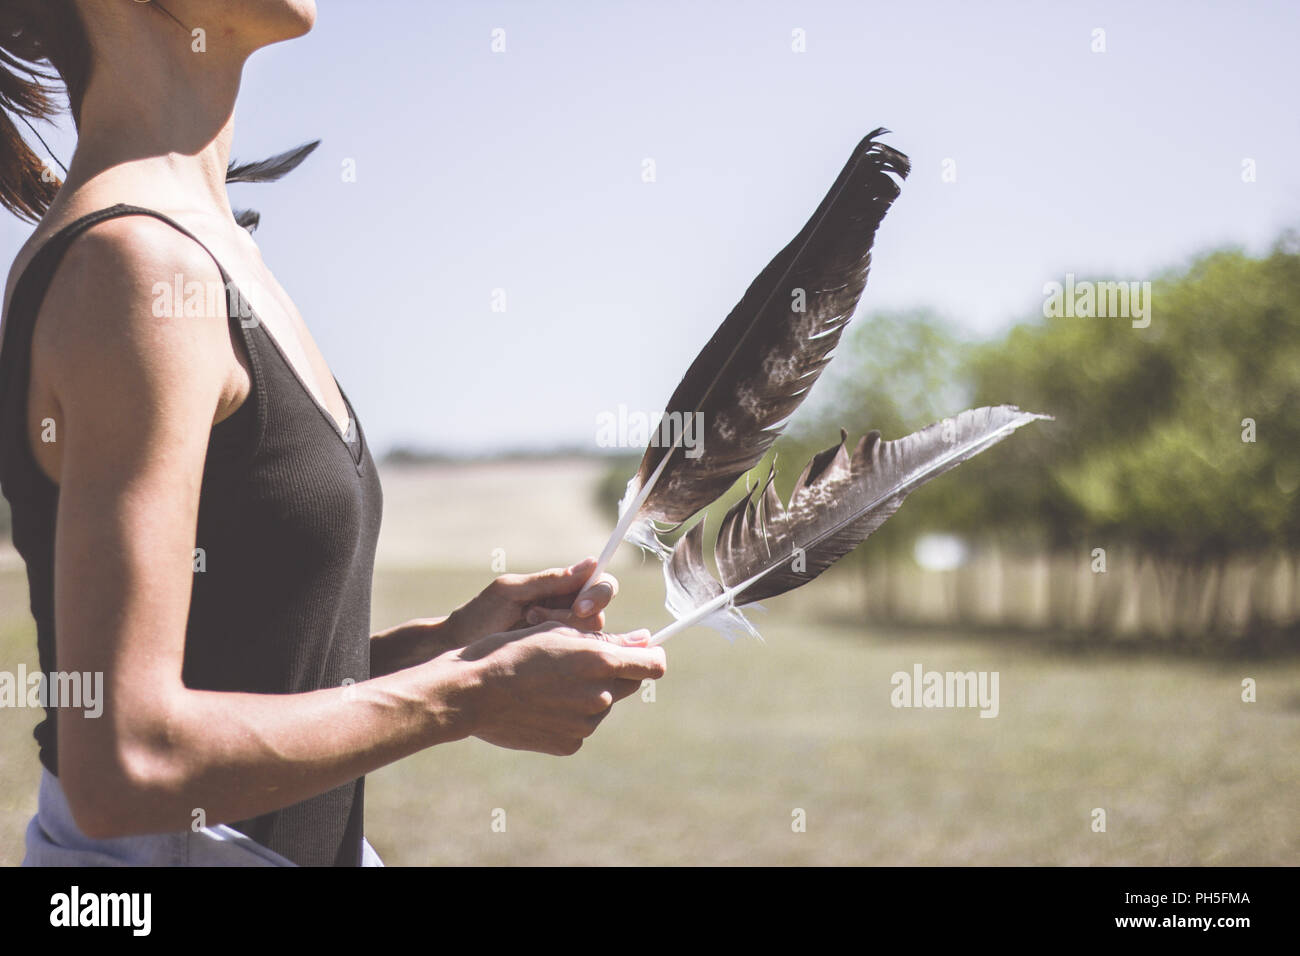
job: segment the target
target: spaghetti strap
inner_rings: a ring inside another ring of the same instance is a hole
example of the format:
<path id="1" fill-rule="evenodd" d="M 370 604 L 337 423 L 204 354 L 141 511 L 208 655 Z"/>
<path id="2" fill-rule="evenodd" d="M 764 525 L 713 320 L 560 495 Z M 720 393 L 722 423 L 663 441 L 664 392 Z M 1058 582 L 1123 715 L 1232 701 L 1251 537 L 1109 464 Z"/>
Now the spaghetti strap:
<path id="1" fill-rule="evenodd" d="M 123 203 L 119 203 L 84 215 L 63 227 L 41 245 L 31 257 L 15 282 L 8 312 L 12 313 L 26 282 L 32 274 L 41 275 L 41 266 L 45 267 L 45 286 L 52 279 L 55 268 L 73 241 L 90 228 L 104 221 L 125 216 L 149 216 L 165 223 L 200 246 L 214 262 L 227 288 L 233 288 L 232 280 L 219 259 L 203 241 L 171 217 L 157 210 Z M 228 300 L 227 316 L 231 318 Z M 45 291 L 42 287 L 40 294 L 42 299 Z"/>

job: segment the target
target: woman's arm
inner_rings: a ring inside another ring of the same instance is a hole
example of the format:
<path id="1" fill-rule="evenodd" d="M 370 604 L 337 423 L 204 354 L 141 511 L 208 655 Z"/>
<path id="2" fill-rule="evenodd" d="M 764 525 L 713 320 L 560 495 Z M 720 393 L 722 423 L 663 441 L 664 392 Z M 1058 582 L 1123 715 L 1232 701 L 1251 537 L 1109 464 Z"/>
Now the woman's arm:
<path id="1" fill-rule="evenodd" d="M 482 733 L 500 744 L 557 753 L 573 753 L 628 685 L 662 672 L 662 657 L 649 650 L 592 641 L 573 632 L 526 630 L 355 685 L 295 695 L 263 695 L 190 690 L 181 679 L 200 486 L 209 431 L 228 387 L 233 352 L 226 317 L 154 318 L 151 309 L 154 282 L 221 280 L 206 254 L 163 224 L 140 218 L 101 223 L 71 246 L 42 309 L 33 361 L 56 400 L 60 496 L 56 537 L 55 604 L 58 668 L 104 673 L 105 707 L 97 719 L 71 708 L 59 714 L 59 774 L 75 818 L 87 835 L 100 838 L 187 828 L 200 808 L 208 824 L 249 818 L 303 800 L 433 744 Z"/>

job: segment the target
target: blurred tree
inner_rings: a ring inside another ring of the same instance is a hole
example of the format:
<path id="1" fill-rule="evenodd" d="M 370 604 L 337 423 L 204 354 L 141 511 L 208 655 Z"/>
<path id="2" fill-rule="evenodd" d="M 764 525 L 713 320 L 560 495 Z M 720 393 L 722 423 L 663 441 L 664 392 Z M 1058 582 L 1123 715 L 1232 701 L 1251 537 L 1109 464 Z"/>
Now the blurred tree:
<path id="1" fill-rule="evenodd" d="M 1251 258 L 1236 249 L 1200 256 L 1183 273 L 1166 275 L 1153 281 L 1150 326 L 1137 329 L 1126 319 L 1059 317 L 1017 327 L 1005 339 L 974 350 L 970 362 L 977 404 L 1008 401 L 1057 416 L 1057 422 L 1009 443 L 1006 450 L 970 463 L 963 490 L 982 498 L 981 518 L 1004 533 L 1020 527 L 1037 529 L 1049 549 L 1068 550 L 1084 561 L 1091 546 L 1125 545 L 1157 562 L 1170 591 L 1168 607 L 1178 633 L 1196 628 L 1195 616 L 1181 617 L 1231 556 L 1294 547 L 1300 534 L 1300 423 L 1293 412 L 1300 406 L 1300 261 L 1288 236 L 1265 258 Z"/>

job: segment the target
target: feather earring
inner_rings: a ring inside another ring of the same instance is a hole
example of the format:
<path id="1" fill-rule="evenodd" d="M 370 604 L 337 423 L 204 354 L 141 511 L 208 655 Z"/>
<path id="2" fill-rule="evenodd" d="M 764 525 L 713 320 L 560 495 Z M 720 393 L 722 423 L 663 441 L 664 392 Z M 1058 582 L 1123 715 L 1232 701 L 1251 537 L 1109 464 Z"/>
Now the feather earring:
<path id="1" fill-rule="evenodd" d="M 882 128 L 869 133 L 859 144 L 808 223 L 759 275 L 690 366 L 669 401 L 660 425 L 660 440 L 651 442 L 620 503 L 620 518 L 587 584 L 595 582 L 623 539 L 666 557 L 670 553 L 658 536 L 708 506 L 763 457 L 821 373 L 856 307 L 868 276 L 871 249 L 878 226 L 901 190 L 894 177 L 905 178 L 911 169 L 907 156 L 875 140 L 889 131 Z M 698 447 L 686 447 L 686 436 L 692 422 L 703 423 Z"/>
<path id="2" fill-rule="evenodd" d="M 973 409 L 895 441 L 883 441 L 875 430 L 862 438 L 850 456 L 843 431 L 840 443 L 814 456 L 797 481 L 788 505 L 783 505 L 773 485 L 774 467 L 764 484 L 733 506 L 722 519 L 713 553 L 722 583 L 710 573 L 703 554 L 703 519 L 678 541 L 664 565 L 668 609 L 677 620 L 650 638 L 655 646 L 682 630 L 701 622 L 731 635 L 739 630 L 758 635 L 739 607 L 806 585 L 863 541 L 896 512 L 911 491 L 1009 436 L 1013 431 L 1033 421 L 1050 418 L 1008 406 Z"/>
<path id="3" fill-rule="evenodd" d="M 272 182 L 280 179 L 298 167 L 320 144 L 320 139 L 303 144 L 263 160 L 238 164 L 233 159 L 229 162 L 225 180 L 227 184 L 242 183 L 259 183 Z"/>
<path id="4" fill-rule="evenodd" d="M 295 169 L 320 145 L 320 140 L 315 140 L 260 161 L 237 164 L 232 159 L 228 164 L 225 181 L 228 185 L 238 183 L 263 183 L 277 181 Z M 260 222 L 260 213 L 255 210 L 242 209 L 234 211 L 236 222 L 250 233 L 256 230 Z"/>

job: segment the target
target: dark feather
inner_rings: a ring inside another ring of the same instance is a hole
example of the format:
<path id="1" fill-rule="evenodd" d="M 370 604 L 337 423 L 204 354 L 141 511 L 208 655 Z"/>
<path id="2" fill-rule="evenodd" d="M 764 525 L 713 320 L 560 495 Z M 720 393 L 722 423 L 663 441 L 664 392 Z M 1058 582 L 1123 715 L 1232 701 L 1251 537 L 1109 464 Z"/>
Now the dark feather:
<path id="1" fill-rule="evenodd" d="M 260 223 L 260 214 L 258 211 L 249 209 L 234 210 L 235 218 L 237 224 L 251 233 L 255 231 Z"/>
<path id="2" fill-rule="evenodd" d="M 226 184 L 276 182 L 298 167 L 319 145 L 320 141 L 316 140 L 260 161 L 238 164 L 231 160 L 227 166 Z M 250 209 L 235 210 L 235 221 L 251 234 L 260 226 L 260 212 Z"/>
<path id="3" fill-rule="evenodd" d="M 670 459 L 642 505 L 629 538 L 643 544 L 650 538 L 648 520 L 675 526 L 714 501 L 763 457 L 821 373 L 858 303 L 866 281 L 876 229 L 900 191 L 894 176 L 905 177 L 911 168 L 906 156 L 874 140 L 888 130 L 876 129 L 860 142 L 829 192 L 802 230 L 761 272 L 691 365 L 667 404 L 665 418 L 703 413 L 703 452 L 696 458 L 687 457 L 680 445 L 648 448 L 624 502 L 632 502 L 668 455 Z M 794 290 L 804 290 L 804 311 L 795 310 Z"/>
<path id="4" fill-rule="evenodd" d="M 226 176 L 226 184 L 243 183 L 259 183 L 272 182 L 280 179 L 295 169 L 320 145 L 320 141 L 316 140 L 263 160 L 240 164 L 230 161 Z"/>
<path id="5" fill-rule="evenodd" d="M 721 585 L 710 572 L 703 557 L 702 520 L 679 540 L 664 568 L 668 596 L 667 607 L 679 621 L 655 636 L 658 642 L 699 619 L 724 627 L 749 625 L 736 608 L 790 591 L 812 580 L 863 541 L 896 512 L 909 492 L 1009 436 L 1017 428 L 1046 416 L 1024 412 L 1010 405 L 973 409 L 895 441 L 883 441 L 875 430 L 863 437 L 850 456 L 844 431 L 840 443 L 814 456 L 797 481 L 788 505 L 783 505 L 773 483 L 774 469 L 763 485 L 734 505 L 721 521 L 714 550 Z"/>

